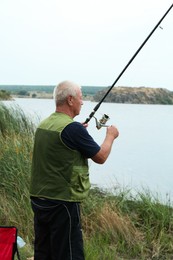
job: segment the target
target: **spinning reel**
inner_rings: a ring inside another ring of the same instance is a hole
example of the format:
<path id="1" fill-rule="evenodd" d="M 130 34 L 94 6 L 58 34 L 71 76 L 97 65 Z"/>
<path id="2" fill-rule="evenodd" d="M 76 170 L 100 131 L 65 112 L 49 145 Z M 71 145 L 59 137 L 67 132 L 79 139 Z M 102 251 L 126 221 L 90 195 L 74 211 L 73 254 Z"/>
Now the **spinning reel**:
<path id="1" fill-rule="evenodd" d="M 108 125 L 106 125 L 107 121 L 110 119 L 108 115 L 104 114 L 100 120 L 97 120 L 97 118 L 93 116 L 95 118 L 96 124 L 97 129 L 100 129 L 102 127 L 108 127 Z"/>

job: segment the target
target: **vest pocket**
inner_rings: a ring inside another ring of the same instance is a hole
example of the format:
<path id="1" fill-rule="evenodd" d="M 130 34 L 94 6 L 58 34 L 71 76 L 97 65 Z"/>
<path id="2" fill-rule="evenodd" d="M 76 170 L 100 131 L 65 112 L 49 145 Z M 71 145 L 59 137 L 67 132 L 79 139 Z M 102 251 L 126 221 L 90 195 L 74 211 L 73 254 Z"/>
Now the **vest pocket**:
<path id="1" fill-rule="evenodd" d="M 74 190 L 78 192 L 84 192 L 88 191 L 91 185 L 90 184 L 89 178 L 88 167 L 86 167 L 74 166 L 73 169 L 73 173 L 71 181 L 71 184 Z"/>

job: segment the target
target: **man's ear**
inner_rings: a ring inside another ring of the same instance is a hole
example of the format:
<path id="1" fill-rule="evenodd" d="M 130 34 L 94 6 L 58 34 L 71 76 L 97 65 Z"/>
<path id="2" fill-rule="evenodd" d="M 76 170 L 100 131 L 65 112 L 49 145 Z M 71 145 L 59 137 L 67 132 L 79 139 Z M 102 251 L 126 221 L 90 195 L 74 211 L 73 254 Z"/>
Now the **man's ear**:
<path id="1" fill-rule="evenodd" d="M 72 97 L 71 95 L 67 97 L 67 102 L 69 106 L 72 106 L 73 104 L 73 95 Z"/>

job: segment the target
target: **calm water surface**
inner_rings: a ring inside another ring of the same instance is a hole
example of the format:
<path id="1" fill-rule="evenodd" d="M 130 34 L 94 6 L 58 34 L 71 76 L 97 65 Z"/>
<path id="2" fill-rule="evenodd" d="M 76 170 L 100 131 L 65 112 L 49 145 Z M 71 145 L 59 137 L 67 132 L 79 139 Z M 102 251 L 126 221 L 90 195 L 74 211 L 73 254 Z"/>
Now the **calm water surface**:
<path id="1" fill-rule="evenodd" d="M 173 106 L 165 105 L 140 105 L 103 103 L 95 115 L 99 120 L 105 112 L 111 119 L 107 122 L 111 125 L 114 124 L 119 128 L 120 135 L 114 143 L 111 153 L 107 161 L 104 165 L 99 165 L 89 160 L 90 170 L 90 177 L 92 184 L 109 189 L 124 188 L 129 188 L 134 191 L 140 191 L 149 189 L 153 194 L 157 193 L 163 199 L 169 196 L 173 202 Z M 17 99 L 14 101 L 5 103 L 12 104 L 16 103 L 29 115 L 31 115 L 33 119 L 37 117 L 43 119 L 55 110 L 54 101 L 49 99 Z M 88 131 L 99 144 L 101 144 L 105 136 L 106 128 L 104 128 L 97 130 L 95 126 L 95 121 L 93 117 L 89 124 Z M 96 103 L 88 101 L 84 101 L 80 116 L 76 116 L 75 120 L 82 122 L 86 119 L 96 105 Z"/>

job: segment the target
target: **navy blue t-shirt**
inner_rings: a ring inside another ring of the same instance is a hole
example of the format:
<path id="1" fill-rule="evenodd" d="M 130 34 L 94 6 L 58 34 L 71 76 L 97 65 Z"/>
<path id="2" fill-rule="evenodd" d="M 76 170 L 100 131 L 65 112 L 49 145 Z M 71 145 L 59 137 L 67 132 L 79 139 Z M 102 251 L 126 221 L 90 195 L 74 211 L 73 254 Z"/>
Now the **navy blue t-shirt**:
<path id="1" fill-rule="evenodd" d="M 80 123 L 78 122 L 73 122 L 65 127 L 61 134 L 62 140 L 68 147 L 72 149 L 77 150 L 87 158 L 91 158 L 99 152 L 100 148 L 100 147 L 89 134 L 85 127 Z"/>

